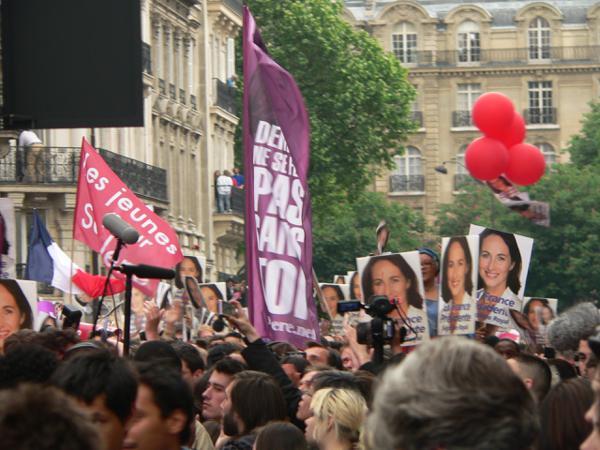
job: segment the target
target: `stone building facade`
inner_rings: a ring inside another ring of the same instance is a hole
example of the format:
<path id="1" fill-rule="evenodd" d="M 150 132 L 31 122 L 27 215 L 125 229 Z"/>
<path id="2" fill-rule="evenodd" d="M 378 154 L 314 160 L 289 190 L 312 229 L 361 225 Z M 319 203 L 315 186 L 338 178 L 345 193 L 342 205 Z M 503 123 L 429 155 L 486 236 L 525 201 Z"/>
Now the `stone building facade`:
<path id="1" fill-rule="evenodd" d="M 43 179 L 34 182 L 18 179 L 16 175 L 16 133 L 5 131 L 0 133 L 0 146 L 8 147 L 8 155 L 0 160 L 0 195 L 13 198 L 17 219 L 17 261 L 22 271 L 27 255 L 27 236 L 33 207 L 40 211 L 54 240 L 82 266 L 92 271 L 101 270 L 97 257 L 84 245 L 71 239 L 76 190 L 77 164 L 82 137 L 91 142 L 101 153 L 108 163 L 134 192 L 172 225 L 178 235 L 184 254 L 199 256 L 205 263 L 205 278 L 212 280 L 222 279 L 235 274 L 244 263 L 237 250 L 243 239 L 243 192 L 235 192 L 233 214 L 216 213 L 213 174 L 216 170 L 233 169 L 234 131 L 238 122 L 233 81 L 235 74 L 235 40 L 242 27 L 242 0 L 141 0 L 144 103 L 144 127 L 53 130 L 35 130 L 43 142 L 46 167 Z"/>
<path id="2" fill-rule="evenodd" d="M 471 107 L 481 93 L 496 91 L 506 94 L 527 122 L 527 142 L 539 146 L 549 163 L 567 161 L 569 156 L 563 152 L 573 134 L 578 133 L 583 114 L 589 110 L 588 103 L 598 97 L 600 85 L 600 3 L 595 0 L 568 0 L 538 1 L 522 0 L 469 2 L 444 0 L 345 0 L 345 18 L 355 26 L 366 30 L 381 42 L 384 49 L 393 53 L 409 71 L 409 78 L 418 92 L 413 107 L 413 117 L 420 127 L 410 138 L 404 154 L 396 158 L 396 168 L 375 181 L 373 188 L 414 207 L 431 219 L 440 203 L 450 203 L 462 184 L 469 179 L 464 163 L 464 151 L 468 143 L 480 134 L 471 121 Z M 449 174 L 443 175 L 434 170 L 441 164 L 445 164 Z"/>

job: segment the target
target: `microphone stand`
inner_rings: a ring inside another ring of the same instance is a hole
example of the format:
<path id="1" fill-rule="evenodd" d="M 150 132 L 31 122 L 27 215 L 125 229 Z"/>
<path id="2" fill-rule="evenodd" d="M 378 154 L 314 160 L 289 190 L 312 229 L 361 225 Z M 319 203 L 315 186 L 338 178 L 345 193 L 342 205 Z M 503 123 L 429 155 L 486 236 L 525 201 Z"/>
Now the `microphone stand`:
<path id="1" fill-rule="evenodd" d="M 132 273 L 128 271 L 126 274 L 125 302 L 124 307 L 124 330 L 123 345 L 124 343 L 123 354 L 125 358 L 129 355 L 130 343 L 130 326 L 131 310 L 132 288 Z"/>
<path id="2" fill-rule="evenodd" d="M 115 265 L 119 257 L 120 252 L 124 245 L 123 240 L 117 237 L 117 244 L 111 261 L 111 265 L 108 272 L 103 289 L 103 293 L 101 298 L 98 304 L 93 323 L 92 332 L 92 336 L 95 336 L 96 329 L 97 325 L 104 299 L 106 295 L 108 286 L 109 286 L 110 277 L 115 267 Z M 112 295 L 112 288 L 111 293 Z"/>

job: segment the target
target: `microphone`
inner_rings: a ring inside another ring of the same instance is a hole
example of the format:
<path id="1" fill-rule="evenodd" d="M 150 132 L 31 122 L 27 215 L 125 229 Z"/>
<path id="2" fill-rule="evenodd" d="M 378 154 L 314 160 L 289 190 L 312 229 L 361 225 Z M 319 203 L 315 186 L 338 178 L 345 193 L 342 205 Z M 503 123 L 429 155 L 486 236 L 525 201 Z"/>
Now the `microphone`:
<path id="1" fill-rule="evenodd" d="M 134 275 L 139 278 L 160 279 L 171 279 L 175 277 L 175 271 L 173 270 L 160 267 L 142 264 L 138 265 L 132 265 L 124 264 L 114 268 L 125 275 Z"/>
<path id="2" fill-rule="evenodd" d="M 125 244 L 134 244 L 138 241 L 139 237 L 138 231 L 125 221 L 118 215 L 114 213 L 110 213 L 105 215 L 102 222 L 105 228 L 106 228 L 110 231 L 112 235 L 119 239 Z"/>

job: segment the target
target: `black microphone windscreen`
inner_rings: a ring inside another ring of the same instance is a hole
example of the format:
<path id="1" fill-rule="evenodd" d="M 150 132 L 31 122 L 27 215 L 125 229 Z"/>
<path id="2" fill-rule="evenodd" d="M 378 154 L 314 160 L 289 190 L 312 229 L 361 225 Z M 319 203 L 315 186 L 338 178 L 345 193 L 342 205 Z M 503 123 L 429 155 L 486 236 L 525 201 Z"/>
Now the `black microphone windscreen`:
<path id="1" fill-rule="evenodd" d="M 141 264 L 139 265 L 130 265 L 124 264 L 116 269 L 120 271 L 120 272 L 137 276 L 139 278 L 162 279 L 171 279 L 175 277 L 175 271 L 171 269 L 148 265 Z"/>
<path id="2" fill-rule="evenodd" d="M 139 237 L 138 231 L 125 221 L 118 215 L 114 213 L 111 213 L 104 216 L 102 223 L 114 236 L 122 240 L 126 244 L 134 244 L 138 241 Z"/>
<path id="3" fill-rule="evenodd" d="M 225 327 L 225 323 L 224 323 L 223 319 L 219 318 L 215 320 L 212 325 L 213 330 L 218 333 L 219 332 L 223 331 Z"/>

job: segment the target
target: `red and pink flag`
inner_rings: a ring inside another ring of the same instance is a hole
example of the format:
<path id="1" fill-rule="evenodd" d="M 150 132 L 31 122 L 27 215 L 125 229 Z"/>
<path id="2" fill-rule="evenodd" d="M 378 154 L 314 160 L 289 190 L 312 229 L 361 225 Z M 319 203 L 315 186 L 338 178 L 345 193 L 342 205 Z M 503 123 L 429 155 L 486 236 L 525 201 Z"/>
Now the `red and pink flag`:
<path id="1" fill-rule="evenodd" d="M 183 257 L 176 234 L 169 224 L 158 216 L 129 189 L 110 168 L 98 153 L 84 138 L 81 151 L 76 205 L 74 219 L 74 237 L 100 254 L 105 265 L 109 267 L 117 242 L 116 238 L 101 224 L 106 214 L 115 213 L 139 232 L 140 237 L 136 244 L 127 245 L 121 252 L 117 264 L 149 264 L 172 269 Z M 134 277 L 134 284 L 148 295 L 154 295 L 159 280 L 138 279 Z"/>
<path id="2" fill-rule="evenodd" d="M 270 339 L 290 342 L 303 349 L 307 340 L 319 340 L 318 317 L 312 295 L 312 234 L 310 197 L 307 181 L 309 166 L 309 120 L 302 96 L 292 76 L 269 56 L 249 9 L 244 7 L 243 41 L 244 61 L 244 139 L 246 182 L 246 265 L 249 287 L 249 306 L 250 318 L 260 334 Z"/>

